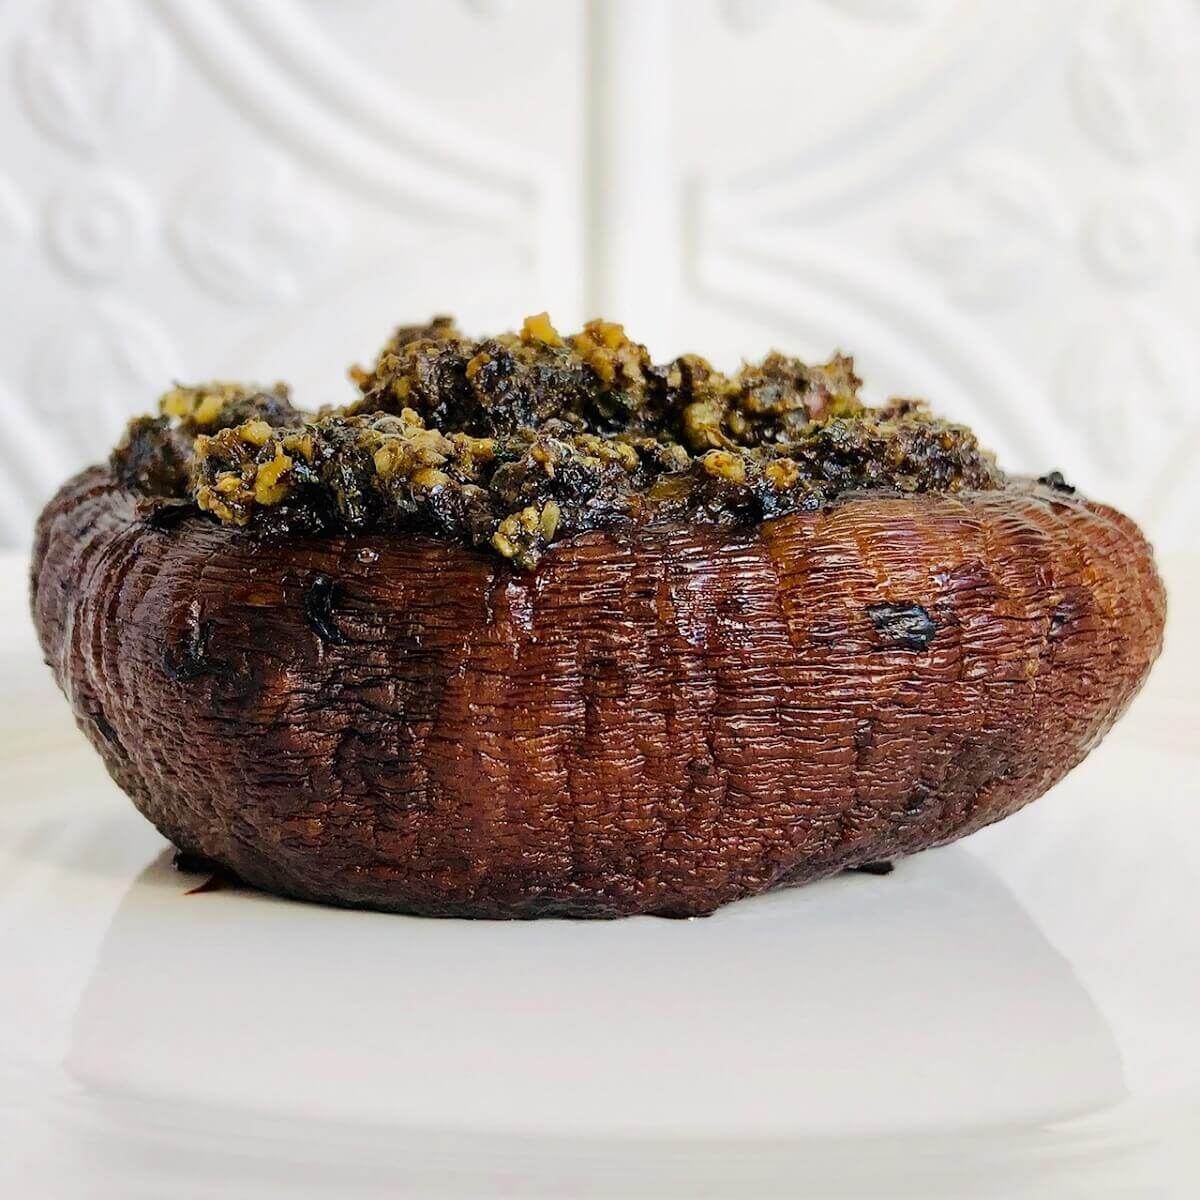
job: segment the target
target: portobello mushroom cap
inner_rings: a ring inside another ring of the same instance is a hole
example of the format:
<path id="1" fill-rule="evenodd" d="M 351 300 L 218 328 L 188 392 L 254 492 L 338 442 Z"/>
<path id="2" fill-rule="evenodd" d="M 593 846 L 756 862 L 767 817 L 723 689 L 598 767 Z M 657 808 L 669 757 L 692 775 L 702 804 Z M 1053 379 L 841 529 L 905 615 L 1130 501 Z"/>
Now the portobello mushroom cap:
<path id="1" fill-rule="evenodd" d="M 668 520 L 581 531 L 550 545 L 532 571 L 521 572 L 496 555 L 447 538 L 376 530 L 255 538 L 181 502 L 147 522 L 139 493 L 99 466 L 68 482 L 40 517 L 33 563 L 33 611 L 44 652 L 84 731 L 135 805 L 177 846 L 271 892 L 336 904 L 424 914 L 481 917 L 699 915 L 737 898 L 949 842 L 1015 812 L 1059 780 L 1094 747 L 1135 695 L 1160 649 L 1166 600 L 1147 544 L 1133 523 L 1112 509 L 1039 482 L 1008 481 L 992 489 L 902 495 L 874 488 L 745 527 Z"/>
<path id="2" fill-rule="evenodd" d="M 954 840 L 1016 811 L 1053 785 L 1098 743 L 1144 681 L 1162 641 L 1165 598 L 1145 540 L 1117 511 L 1032 484 L 953 496 L 855 496 L 754 527 L 664 526 L 590 532 L 556 546 L 525 576 L 489 554 L 430 538 L 373 534 L 261 542 L 196 515 L 164 534 L 141 520 L 136 497 L 97 467 L 66 484 L 41 516 L 34 561 L 34 609 L 44 651 L 84 730 L 118 784 L 174 844 L 272 892 L 339 904 L 462 917 L 609 916 L 642 912 L 690 916 L 781 883 L 798 883 Z"/>

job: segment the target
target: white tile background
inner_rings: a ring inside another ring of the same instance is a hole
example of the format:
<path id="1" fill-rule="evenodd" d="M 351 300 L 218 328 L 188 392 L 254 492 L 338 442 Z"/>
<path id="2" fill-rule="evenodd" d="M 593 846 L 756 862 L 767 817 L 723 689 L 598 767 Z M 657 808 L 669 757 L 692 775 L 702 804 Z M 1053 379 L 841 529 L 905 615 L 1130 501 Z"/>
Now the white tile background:
<path id="1" fill-rule="evenodd" d="M 924 394 L 939 409 L 973 423 L 1013 469 L 1053 468 L 1143 520 L 1161 547 L 1200 549 L 1200 404 L 1195 387 L 1200 286 L 1200 4 L 1193 0 L 0 0 L 0 416 L 0 544 L 25 545 L 36 509 L 61 477 L 107 450 L 127 415 L 147 409 L 170 378 L 287 378 L 309 404 L 346 397 L 345 366 L 370 356 L 393 324 L 448 309 L 472 332 L 508 327 L 542 307 L 567 327 L 598 313 L 619 319 L 659 357 L 694 348 L 726 366 L 772 347 L 822 358 L 837 346 L 855 354 L 871 394 Z"/>

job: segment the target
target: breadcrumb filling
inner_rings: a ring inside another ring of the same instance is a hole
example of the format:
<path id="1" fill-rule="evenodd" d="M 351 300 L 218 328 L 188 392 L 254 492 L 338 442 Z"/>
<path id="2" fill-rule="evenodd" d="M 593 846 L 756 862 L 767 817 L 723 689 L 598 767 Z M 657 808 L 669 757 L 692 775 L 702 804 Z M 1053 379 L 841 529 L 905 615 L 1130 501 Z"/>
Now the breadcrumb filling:
<path id="1" fill-rule="evenodd" d="M 844 492 L 883 489 L 906 493 L 993 489 L 1005 479 L 969 429 L 935 418 L 921 401 L 896 399 L 876 408 L 862 403 L 852 360 L 840 355 L 815 366 L 774 352 L 728 376 L 694 354 L 660 365 L 619 324 L 598 320 L 563 336 L 544 312 L 526 318 L 520 332 L 468 339 L 447 316 L 396 331 L 370 369 L 350 369 L 359 394 L 350 404 L 309 413 L 296 408 L 285 385 L 264 389 L 229 382 L 172 388 L 159 400 L 159 414 L 133 420 L 111 460 L 122 483 L 148 496 L 190 501 L 218 522 L 272 534 L 387 530 L 431 533 L 491 551 L 523 569 L 532 569 L 553 542 L 586 530 L 639 521 L 667 520 L 746 525 L 827 503 Z"/>

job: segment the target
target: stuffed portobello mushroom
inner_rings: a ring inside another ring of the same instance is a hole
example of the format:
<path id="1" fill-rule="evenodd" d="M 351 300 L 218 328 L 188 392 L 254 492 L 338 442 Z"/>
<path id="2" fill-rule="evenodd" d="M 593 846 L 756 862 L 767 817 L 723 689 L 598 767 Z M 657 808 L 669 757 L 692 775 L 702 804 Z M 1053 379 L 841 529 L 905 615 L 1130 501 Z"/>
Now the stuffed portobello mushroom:
<path id="1" fill-rule="evenodd" d="M 699 915 L 737 898 L 942 845 L 1013 813 L 1054 784 L 1096 745 L 1139 689 L 1160 649 L 1166 600 L 1146 540 L 1127 517 L 1077 494 L 1055 473 L 1038 480 L 1006 477 L 967 429 L 938 419 L 916 400 L 865 406 L 850 358 L 812 366 L 775 353 L 729 377 L 691 354 L 660 366 L 616 324 L 596 321 L 565 337 L 541 313 L 515 334 L 471 340 L 447 318 L 397 330 L 371 370 L 353 369 L 358 394 L 347 407 L 301 412 L 283 385 L 265 389 L 222 383 L 168 390 L 156 415 L 135 419 L 109 461 L 70 480 L 40 515 L 32 571 L 32 609 L 45 654 L 84 731 L 132 802 L 179 848 L 270 892 L 340 905 L 464 917 Z"/>

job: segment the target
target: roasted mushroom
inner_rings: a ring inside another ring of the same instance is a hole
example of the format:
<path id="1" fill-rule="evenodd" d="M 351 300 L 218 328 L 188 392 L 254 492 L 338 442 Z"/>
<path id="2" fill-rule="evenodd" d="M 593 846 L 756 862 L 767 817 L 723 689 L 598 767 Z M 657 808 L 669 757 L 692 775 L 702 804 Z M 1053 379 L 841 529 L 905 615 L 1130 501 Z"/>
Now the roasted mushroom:
<path id="1" fill-rule="evenodd" d="M 1166 600 L 1146 541 L 1127 517 L 1075 494 L 1057 474 L 1035 481 L 1006 478 L 967 430 L 938 420 L 912 400 L 865 407 L 848 358 L 813 367 L 776 354 L 727 378 L 693 355 L 660 367 L 616 325 L 597 321 L 564 339 L 542 313 L 516 334 L 471 341 L 446 318 L 397 331 L 347 408 L 302 414 L 285 391 L 214 385 L 169 391 L 157 417 L 136 420 L 112 460 L 69 481 L 40 516 L 33 565 L 33 611 L 45 653 L 85 732 L 136 806 L 177 846 L 270 891 L 324 902 L 424 914 L 481 917 L 699 915 L 740 897 L 945 844 L 1010 814 L 1048 789 L 1093 748 L 1138 691 L 1160 649 Z"/>

